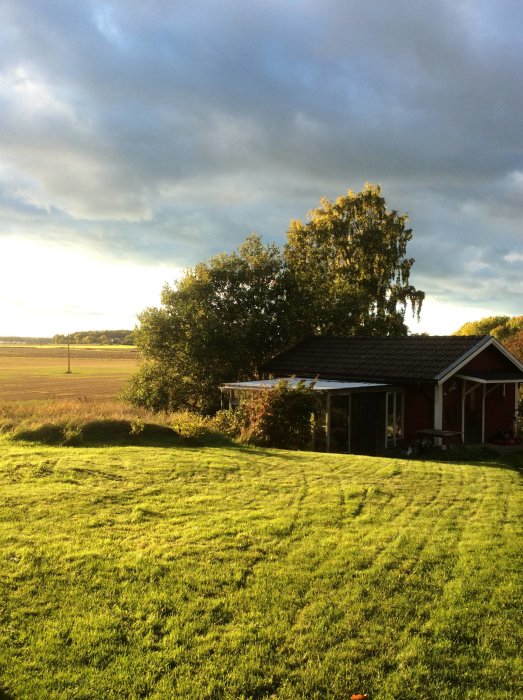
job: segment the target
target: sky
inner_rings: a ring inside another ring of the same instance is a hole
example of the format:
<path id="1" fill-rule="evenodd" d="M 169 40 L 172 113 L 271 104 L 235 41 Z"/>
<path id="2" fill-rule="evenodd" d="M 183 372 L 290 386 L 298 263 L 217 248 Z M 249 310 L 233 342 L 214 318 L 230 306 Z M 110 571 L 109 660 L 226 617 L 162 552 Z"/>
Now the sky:
<path id="1" fill-rule="evenodd" d="M 2 0 L 0 14 L 0 335 L 51 335 L 79 330 L 132 329 L 144 307 L 159 305 L 162 286 L 175 283 L 187 268 L 220 252 L 231 252 L 253 231 L 266 242 L 283 243 L 291 219 L 304 219 L 324 195 L 332 200 L 369 182 L 380 184 L 389 208 L 408 213 L 413 235 L 407 254 L 415 259 L 410 282 L 427 293 L 419 324 L 406 316 L 412 332 L 451 333 L 465 322 L 491 315 L 523 314 L 523 3 L 519 0 L 228 0 L 44 0 Z"/>

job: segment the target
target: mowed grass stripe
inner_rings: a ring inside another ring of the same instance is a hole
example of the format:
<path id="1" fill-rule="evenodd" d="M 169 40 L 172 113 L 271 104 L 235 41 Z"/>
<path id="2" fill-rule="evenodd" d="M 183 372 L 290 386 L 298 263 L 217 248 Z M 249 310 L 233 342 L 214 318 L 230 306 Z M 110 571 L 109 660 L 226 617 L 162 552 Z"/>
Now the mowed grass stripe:
<path id="1" fill-rule="evenodd" d="M 345 698 L 360 690 L 374 698 L 521 698 L 521 538 L 522 517 L 521 477 L 517 470 L 502 467 L 298 453 L 244 448 L 37 448 L 3 441 L 0 477 L 1 626 L 0 663 L 4 689 L 15 697 L 154 698 Z"/>

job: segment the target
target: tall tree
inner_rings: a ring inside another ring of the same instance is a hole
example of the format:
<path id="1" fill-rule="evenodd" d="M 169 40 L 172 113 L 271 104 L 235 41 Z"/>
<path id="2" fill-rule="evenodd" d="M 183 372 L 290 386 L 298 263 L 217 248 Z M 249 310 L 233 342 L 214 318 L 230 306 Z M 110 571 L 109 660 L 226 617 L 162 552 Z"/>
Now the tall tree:
<path id="1" fill-rule="evenodd" d="M 239 248 L 237 253 L 219 255 L 189 270 L 175 288 L 165 287 L 161 296 L 161 308 L 148 308 L 139 316 L 140 326 L 135 335 L 137 344 L 146 361 L 129 386 L 128 396 L 132 401 L 156 409 L 188 408 L 205 412 L 211 411 L 219 405 L 219 384 L 227 380 L 240 380 L 255 377 L 261 364 L 285 346 L 294 335 L 293 329 L 299 307 L 292 294 L 292 281 L 286 268 L 281 250 L 275 245 L 264 246 L 257 235 L 251 235 Z"/>
<path id="2" fill-rule="evenodd" d="M 309 212 L 308 223 L 297 220 L 291 221 L 285 253 L 287 263 L 303 296 L 309 330 L 317 333 L 395 335 L 408 333 L 404 320 L 408 303 L 412 306 L 413 313 L 419 315 L 425 294 L 409 284 L 409 276 L 414 259 L 406 257 L 407 243 L 412 239 L 412 230 L 406 227 L 407 215 L 387 210 L 380 186 L 367 183 L 360 193 L 349 193 L 332 203 L 323 197 L 320 207 Z"/>
<path id="3" fill-rule="evenodd" d="M 424 294 L 408 283 L 413 260 L 406 257 L 406 246 L 413 233 L 405 228 L 406 216 L 387 210 L 379 186 L 367 185 L 360 194 L 349 193 L 334 203 L 323 200 L 321 208 L 311 211 L 309 223 L 292 221 L 284 250 L 274 245 L 263 246 L 257 235 L 249 236 L 236 253 L 219 255 L 189 270 L 175 288 L 166 286 L 162 293 L 160 307 L 147 309 L 139 316 L 140 326 L 134 335 L 145 361 L 130 383 L 127 395 L 131 401 L 155 409 L 187 408 L 207 412 L 217 407 L 219 399 L 218 387 L 221 382 L 254 378 L 265 361 L 291 343 L 310 333 L 356 334 L 402 334 L 407 332 L 404 319 L 408 302 L 419 315 Z"/>

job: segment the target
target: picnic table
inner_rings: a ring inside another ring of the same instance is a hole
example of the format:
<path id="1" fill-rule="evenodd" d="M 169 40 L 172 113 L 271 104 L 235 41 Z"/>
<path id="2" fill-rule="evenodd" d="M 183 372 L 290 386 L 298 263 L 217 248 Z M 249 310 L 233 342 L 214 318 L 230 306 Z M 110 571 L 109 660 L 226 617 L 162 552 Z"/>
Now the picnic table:
<path id="1" fill-rule="evenodd" d="M 432 439 L 434 445 L 437 438 L 442 439 L 442 446 L 446 447 L 450 447 L 453 439 L 458 437 L 461 438 L 462 433 L 459 431 L 446 430 L 430 428 L 419 430 L 418 429 L 417 434 L 421 438 L 427 437 Z"/>

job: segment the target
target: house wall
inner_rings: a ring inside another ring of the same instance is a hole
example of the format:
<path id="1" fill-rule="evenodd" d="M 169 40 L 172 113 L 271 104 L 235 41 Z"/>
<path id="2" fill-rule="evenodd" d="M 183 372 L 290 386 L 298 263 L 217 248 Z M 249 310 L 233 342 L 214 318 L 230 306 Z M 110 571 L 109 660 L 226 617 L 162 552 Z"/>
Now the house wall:
<path id="1" fill-rule="evenodd" d="M 484 423 L 484 438 L 486 442 L 499 435 L 500 431 L 512 433 L 515 410 L 515 393 L 516 389 L 514 384 L 499 385 L 491 384 L 476 384 L 468 382 L 460 382 L 468 392 L 465 402 L 465 442 L 481 442 L 481 428 L 483 396 L 485 391 Z M 455 394 L 461 395 L 461 387 Z M 459 409 L 461 417 L 461 405 Z M 453 427 L 448 429 L 457 429 Z"/>
<path id="2" fill-rule="evenodd" d="M 430 384 L 425 384 L 421 385 L 409 385 L 405 386 L 405 400 L 404 419 L 405 445 L 417 438 L 417 431 L 433 427 L 434 421 L 433 405 L 434 403 L 434 385 Z"/>
<path id="3" fill-rule="evenodd" d="M 486 371 L 509 370 L 514 370 L 514 364 L 494 346 L 489 346 L 458 371 L 465 374 L 466 374 L 467 370 L 472 371 Z"/>
<path id="4" fill-rule="evenodd" d="M 501 432 L 507 432 L 512 433 L 515 410 L 515 393 L 516 389 L 514 384 L 507 384 L 505 387 L 505 396 L 503 396 L 503 386 L 497 386 L 491 393 L 486 396 L 485 423 L 485 439 L 488 441 L 495 437 Z"/>
<path id="5" fill-rule="evenodd" d="M 404 433 L 405 431 L 405 446 L 417 439 L 417 431 L 433 427 L 434 423 L 434 385 L 426 384 L 422 385 L 405 385 Z M 504 390 L 502 385 L 497 386 L 486 395 L 485 408 L 485 440 L 489 441 L 502 431 L 512 431 L 515 401 L 515 384 L 506 384 Z M 449 379 L 442 387 L 443 401 L 442 430 L 462 431 L 462 403 L 463 381 L 459 379 Z M 466 428 L 471 442 L 478 442 L 481 438 L 481 409 L 483 385 L 479 385 L 475 397 L 476 416 L 469 411 L 470 395 L 466 404 L 467 415 Z M 491 357 L 489 365 L 481 361 L 481 368 L 476 366 L 476 372 L 506 368 L 502 366 L 493 367 L 495 360 Z M 474 419 L 477 419 L 477 429 L 474 433 Z M 467 382 L 465 387 L 470 388 L 472 383 Z M 488 391 L 494 385 L 486 385 Z"/>
<path id="6" fill-rule="evenodd" d="M 481 441 L 481 418 L 484 386 L 487 393 L 485 399 L 485 441 L 489 441 L 501 431 L 512 431 L 515 400 L 515 384 L 509 384 L 504 385 L 477 384 L 475 391 L 474 401 L 469 393 L 465 403 L 465 437 L 467 442 L 467 432 L 472 431 L 475 435 L 469 434 L 468 439 L 473 442 Z M 451 379 L 443 384 L 443 417 L 442 426 L 443 430 L 462 431 L 462 394 L 465 386 L 466 390 L 473 388 L 473 383 L 455 379 Z"/>
<path id="7" fill-rule="evenodd" d="M 351 452 L 355 454 L 377 455 L 385 452 L 385 404 L 386 392 L 358 392 L 351 395 L 351 420 L 350 424 L 351 438 Z"/>
<path id="8" fill-rule="evenodd" d="M 329 452 L 347 452 L 349 445 L 335 431 L 340 430 L 350 436 L 350 452 L 354 454 L 376 455 L 384 453 L 386 449 L 385 430 L 386 406 L 386 392 L 352 392 L 350 397 L 346 394 L 330 395 L 330 429 Z M 324 452 L 327 448 L 326 432 L 327 416 L 327 395 L 319 395 L 317 407 L 315 413 L 314 450 Z"/>
<path id="9" fill-rule="evenodd" d="M 462 431 L 462 401 L 463 381 L 456 379 L 451 379 L 443 384 L 443 402 L 442 429 L 452 431 Z"/>
<path id="10" fill-rule="evenodd" d="M 417 431 L 434 427 L 434 384 L 405 385 L 404 424 L 405 446 L 418 438 Z M 485 424 L 484 437 L 487 442 L 502 431 L 512 431 L 516 390 L 514 384 L 499 385 L 495 388 L 489 383 L 485 390 L 493 389 L 485 397 Z M 442 385 L 442 430 L 462 432 L 463 380 L 452 378 Z M 483 351 L 460 369 L 458 373 L 513 370 L 515 365 L 495 347 L 491 346 Z M 472 442 L 481 441 L 481 428 L 483 385 L 479 385 L 473 397 L 469 394 L 465 403 L 466 410 L 465 435 Z M 376 440 L 379 454 L 385 446 L 381 444 L 381 433 L 378 429 Z M 467 382 L 466 387 L 470 388 L 471 384 Z"/>
<path id="11" fill-rule="evenodd" d="M 514 384 L 499 385 L 495 387 L 491 384 L 486 384 L 487 393 L 485 401 L 485 440 L 488 441 L 503 431 L 512 432 L 515 408 L 515 396 L 516 388 Z M 465 375 L 468 371 L 472 372 L 514 370 L 514 364 L 500 352 L 497 348 L 490 346 L 459 370 Z M 478 402 L 482 400 L 483 385 L 480 385 L 476 392 Z M 467 382 L 467 388 L 472 387 L 471 383 Z"/>

